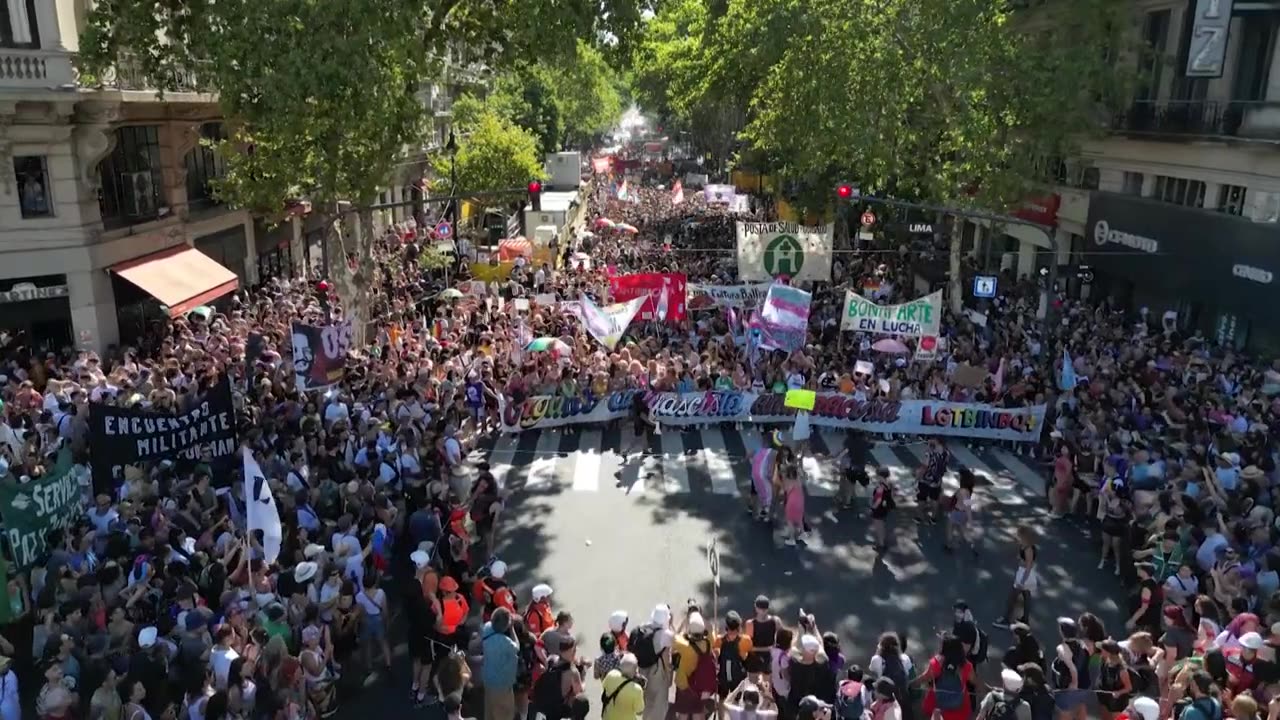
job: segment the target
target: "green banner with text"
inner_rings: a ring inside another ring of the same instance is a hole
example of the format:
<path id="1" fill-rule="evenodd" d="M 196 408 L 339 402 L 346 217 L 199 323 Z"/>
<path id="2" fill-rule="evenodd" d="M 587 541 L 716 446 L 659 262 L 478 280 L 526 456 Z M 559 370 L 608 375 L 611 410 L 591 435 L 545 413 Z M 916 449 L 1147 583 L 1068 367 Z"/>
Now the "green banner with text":
<path id="1" fill-rule="evenodd" d="M 0 511 L 4 524 L 4 535 L 10 550 L 13 563 L 20 568 L 26 568 L 35 563 L 45 551 L 47 534 L 52 530 L 67 527 L 80 517 L 84 510 L 81 500 L 81 489 L 74 474 L 70 450 L 64 448 L 59 454 L 55 463 L 45 474 L 26 483 L 20 483 L 11 476 L 0 479 Z"/>

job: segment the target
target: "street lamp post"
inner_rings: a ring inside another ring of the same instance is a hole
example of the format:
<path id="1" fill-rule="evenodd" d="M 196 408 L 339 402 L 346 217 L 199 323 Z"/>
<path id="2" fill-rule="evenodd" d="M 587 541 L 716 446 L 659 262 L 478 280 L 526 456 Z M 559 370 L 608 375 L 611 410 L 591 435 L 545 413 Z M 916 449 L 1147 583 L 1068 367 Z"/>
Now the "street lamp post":
<path id="1" fill-rule="evenodd" d="M 450 195 L 457 195 L 456 176 L 456 156 L 458 148 L 455 135 L 451 128 L 445 148 L 446 153 L 450 156 Z M 456 237 L 457 229 L 458 210 L 456 199 L 450 203 L 448 210 L 450 224 Z"/>

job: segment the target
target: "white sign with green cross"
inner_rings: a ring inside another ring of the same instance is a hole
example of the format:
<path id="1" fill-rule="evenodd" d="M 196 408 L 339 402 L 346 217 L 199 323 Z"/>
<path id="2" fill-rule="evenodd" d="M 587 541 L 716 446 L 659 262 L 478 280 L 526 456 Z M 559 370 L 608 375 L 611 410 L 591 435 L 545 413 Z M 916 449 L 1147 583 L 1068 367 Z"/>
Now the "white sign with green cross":
<path id="1" fill-rule="evenodd" d="M 785 276 L 794 281 L 827 281 L 831 279 L 832 257 L 832 229 L 829 224 L 815 227 L 783 222 L 770 223 L 741 222 L 737 224 L 739 276 L 742 281 L 766 281 Z"/>

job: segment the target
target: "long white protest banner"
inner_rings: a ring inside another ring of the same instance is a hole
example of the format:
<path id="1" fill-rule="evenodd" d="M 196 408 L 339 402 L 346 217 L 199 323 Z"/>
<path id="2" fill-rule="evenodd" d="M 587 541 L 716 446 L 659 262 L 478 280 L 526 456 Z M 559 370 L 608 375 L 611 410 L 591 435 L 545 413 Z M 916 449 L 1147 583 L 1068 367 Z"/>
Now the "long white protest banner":
<path id="1" fill-rule="evenodd" d="M 690 283 L 687 287 L 689 297 L 705 296 L 721 307 L 748 308 L 758 307 L 763 301 L 771 285 L 767 282 L 739 285 L 710 285 Z"/>
<path id="2" fill-rule="evenodd" d="M 851 291 L 846 291 L 846 300 L 841 324 L 842 330 L 906 336 L 939 336 L 942 313 L 942 292 L 939 291 L 906 303 L 890 305 L 880 305 Z"/>
<path id="3" fill-rule="evenodd" d="M 830 224 L 813 227 L 784 222 L 737 222 L 737 253 L 740 279 L 748 281 L 768 281 L 784 275 L 794 281 L 831 281 L 833 236 Z"/>
<path id="4" fill-rule="evenodd" d="M 1030 442 L 1039 441 L 1046 406 L 1010 409 L 981 404 L 921 400 L 903 401 L 860 401 L 853 396 L 832 392 L 819 392 L 810 419 L 812 425 L 881 433 L 953 436 Z M 731 422 L 765 424 L 794 422 L 796 410 L 784 406 L 785 394 L 726 391 L 694 393 L 645 393 L 646 402 L 659 423 L 678 427 Z M 635 396 L 644 391 L 619 391 L 600 397 L 587 392 L 576 397 L 536 396 L 505 406 L 502 419 L 503 432 L 514 433 L 528 430 L 607 422 L 628 416 Z"/>

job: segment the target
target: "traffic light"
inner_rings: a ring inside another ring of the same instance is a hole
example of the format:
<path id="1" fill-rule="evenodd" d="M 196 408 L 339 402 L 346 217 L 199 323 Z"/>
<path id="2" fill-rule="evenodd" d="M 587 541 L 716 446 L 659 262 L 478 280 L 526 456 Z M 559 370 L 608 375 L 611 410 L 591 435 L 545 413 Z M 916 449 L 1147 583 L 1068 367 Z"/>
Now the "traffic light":
<path id="1" fill-rule="evenodd" d="M 534 180 L 529 182 L 527 187 L 529 196 L 530 205 L 533 211 L 541 211 L 541 199 L 542 185 L 540 181 Z"/>
<path id="2" fill-rule="evenodd" d="M 853 189 L 851 185 L 845 184 L 837 185 L 836 191 L 839 198 L 843 200 L 847 200 L 851 198 L 853 194 Z"/>

